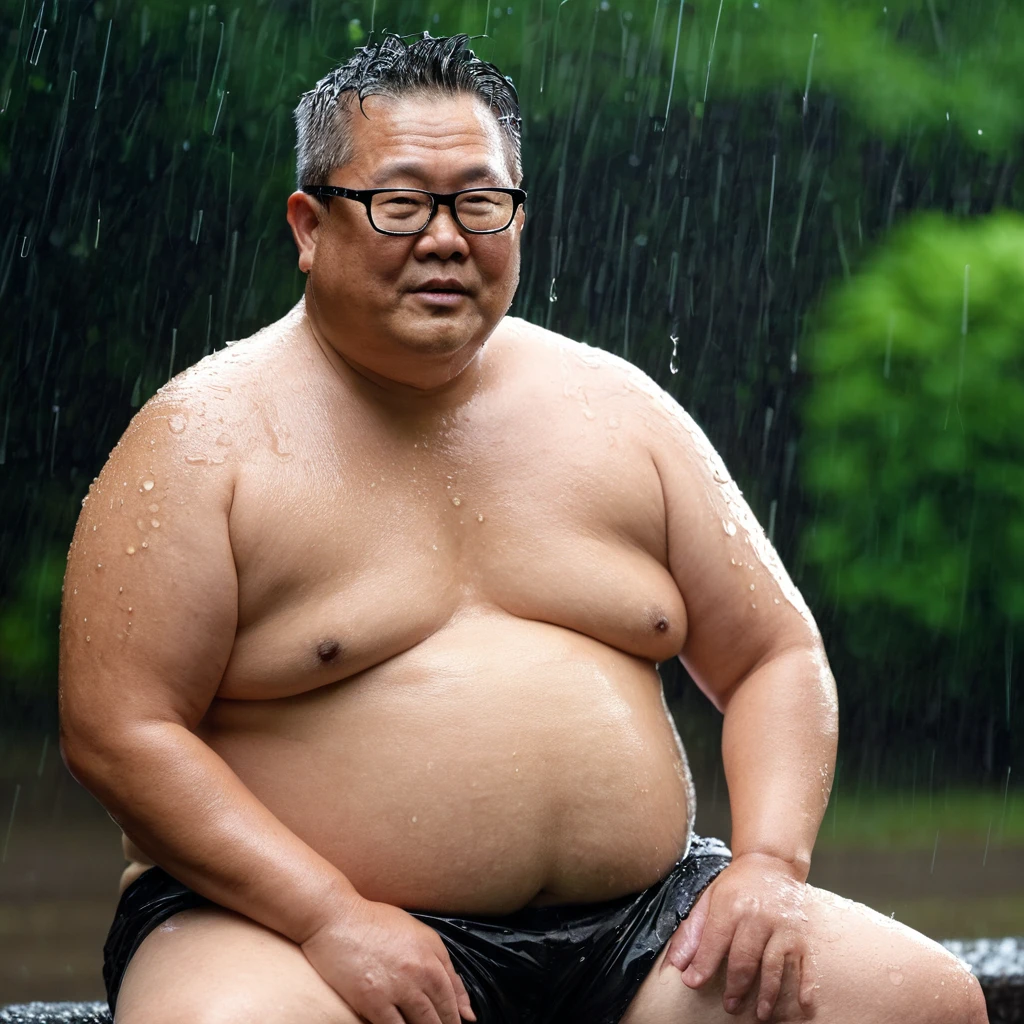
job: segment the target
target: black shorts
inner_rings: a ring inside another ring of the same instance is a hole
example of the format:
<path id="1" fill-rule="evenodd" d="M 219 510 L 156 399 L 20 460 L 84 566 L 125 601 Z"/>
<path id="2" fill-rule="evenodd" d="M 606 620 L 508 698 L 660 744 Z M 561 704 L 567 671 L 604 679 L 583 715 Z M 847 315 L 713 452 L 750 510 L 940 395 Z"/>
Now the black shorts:
<path id="1" fill-rule="evenodd" d="M 599 903 L 528 907 L 501 917 L 466 918 L 415 911 L 411 914 L 438 931 L 468 992 L 479 1024 L 614 1024 L 619 1021 L 668 939 L 693 907 L 706 886 L 731 862 L 731 852 L 720 840 L 693 835 L 689 851 L 664 878 L 642 892 Z M 128 962 L 147 934 L 176 912 L 213 904 L 160 869 L 151 867 L 122 893 L 104 949 L 103 974 L 112 1013 Z"/>

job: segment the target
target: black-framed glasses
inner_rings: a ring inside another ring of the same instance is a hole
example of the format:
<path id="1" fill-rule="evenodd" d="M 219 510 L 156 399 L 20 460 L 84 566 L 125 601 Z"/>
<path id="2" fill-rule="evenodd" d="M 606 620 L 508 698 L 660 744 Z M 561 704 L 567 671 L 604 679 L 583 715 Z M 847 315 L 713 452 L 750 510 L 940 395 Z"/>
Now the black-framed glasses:
<path id="1" fill-rule="evenodd" d="M 485 234 L 506 230 L 511 224 L 517 211 L 527 198 L 526 190 L 514 188 L 470 188 L 447 194 L 434 193 L 425 190 L 388 188 L 357 190 L 333 186 L 303 186 L 302 191 L 326 203 L 332 196 L 356 200 L 365 206 L 371 225 L 377 232 L 390 235 L 412 235 L 423 231 L 431 221 L 440 205 L 448 206 L 458 225 L 468 233 Z"/>

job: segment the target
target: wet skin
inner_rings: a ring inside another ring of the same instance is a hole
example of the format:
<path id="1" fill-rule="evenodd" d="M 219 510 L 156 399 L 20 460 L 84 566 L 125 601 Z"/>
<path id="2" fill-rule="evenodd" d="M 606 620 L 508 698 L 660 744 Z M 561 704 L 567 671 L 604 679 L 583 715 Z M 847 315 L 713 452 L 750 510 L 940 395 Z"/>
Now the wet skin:
<path id="1" fill-rule="evenodd" d="M 505 913 L 529 904 L 602 900 L 640 890 L 662 877 L 686 848 L 695 810 L 686 758 L 664 703 L 655 665 L 679 654 L 704 693 L 723 711 L 739 692 L 753 713 L 755 687 L 739 688 L 771 662 L 793 683 L 778 705 L 779 752 L 812 778 L 809 819 L 825 810 L 833 736 L 801 746 L 799 736 L 833 720 L 835 692 L 814 624 L 717 457 L 688 416 L 624 361 L 506 315 L 518 281 L 523 210 L 508 231 L 488 236 L 465 235 L 443 207 L 422 235 L 395 239 L 372 232 L 361 204 L 337 198 L 326 208 L 299 192 L 289 200 L 289 216 L 307 283 L 304 299 L 283 319 L 177 376 L 140 410 L 89 493 L 72 544 L 65 586 L 61 667 L 62 749 L 69 764 L 123 825 L 128 859 L 122 889 L 151 862 L 293 940 L 276 968 L 285 976 L 316 912 L 317 896 L 339 870 L 361 898 L 398 907 L 475 914 Z M 446 193 L 474 185 L 513 185 L 492 115 L 474 99 L 370 98 L 355 122 L 356 156 L 327 182 L 353 188 L 413 186 Z M 744 740 L 764 726 L 732 725 L 733 846 L 749 847 L 792 808 L 791 792 L 769 790 L 764 751 L 744 763 Z M 125 981 L 141 1020 L 171 996 L 159 992 L 173 927 L 147 938 Z M 414 291 L 433 276 L 456 277 L 468 289 L 461 299 L 434 302 Z M 191 950 L 221 948 L 241 917 L 221 933 L 190 926 Z M 673 1017 L 694 993 L 678 981 L 664 1012 Z M 332 992 L 334 1021 L 355 1019 Z M 720 985 L 703 997 L 722 1009 Z M 651 1007 L 668 991 L 659 980 Z"/>

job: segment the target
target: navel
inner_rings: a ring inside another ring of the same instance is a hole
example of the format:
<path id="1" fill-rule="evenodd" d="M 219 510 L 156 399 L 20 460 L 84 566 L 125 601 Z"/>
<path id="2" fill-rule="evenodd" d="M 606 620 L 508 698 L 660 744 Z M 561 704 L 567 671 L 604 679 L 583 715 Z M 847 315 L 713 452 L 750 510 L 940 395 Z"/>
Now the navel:
<path id="1" fill-rule="evenodd" d="M 340 644 L 335 640 L 324 640 L 319 643 L 316 650 L 318 658 L 324 663 L 328 663 L 334 660 L 339 654 L 341 650 Z"/>

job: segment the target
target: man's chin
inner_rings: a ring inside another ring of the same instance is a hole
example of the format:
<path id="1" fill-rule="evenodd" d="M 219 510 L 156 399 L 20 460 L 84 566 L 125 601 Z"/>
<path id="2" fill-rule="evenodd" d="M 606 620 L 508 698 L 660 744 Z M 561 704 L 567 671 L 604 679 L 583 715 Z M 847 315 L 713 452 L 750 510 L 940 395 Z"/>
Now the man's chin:
<path id="1" fill-rule="evenodd" d="M 454 353 L 472 343 L 478 332 L 478 325 L 471 322 L 471 318 L 463 316 L 448 316 L 443 318 L 431 315 L 420 318 L 406 318 L 395 333 L 395 338 L 405 349 L 427 355 L 446 355 Z"/>

